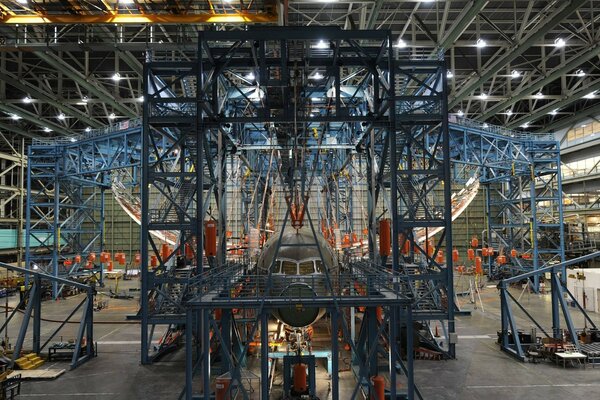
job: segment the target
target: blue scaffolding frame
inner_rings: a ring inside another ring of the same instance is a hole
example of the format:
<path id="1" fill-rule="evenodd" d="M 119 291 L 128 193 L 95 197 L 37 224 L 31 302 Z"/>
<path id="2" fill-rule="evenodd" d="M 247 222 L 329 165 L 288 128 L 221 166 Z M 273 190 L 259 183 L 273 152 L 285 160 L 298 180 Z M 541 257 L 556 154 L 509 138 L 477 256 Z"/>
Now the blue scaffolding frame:
<path id="1" fill-rule="evenodd" d="M 138 121 L 129 121 L 100 131 L 94 131 L 75 141 L 62 138 L 43 140 L 34 140 L 28 151 L 26 230 L 25 242 L 26 252 L 26 270 L 39 270 L 55 277 L 93 276 L 102 286 L 104 266 L 95 264 L 91 269 L 86 268 L 88 254 L 102 252 L 104 244 L 104 204 L 105 190 L 111 187 L 111 172 L 117 169 L 132 169 L 131 176 L 136 177 L 140 161 L 141 126 Z M 57 281 L 52 281 L 52 297 L 60 296 L 63 286 Z M 75 260 L 76 254 L 81 257 L 80 263 Z M 64 264 L 66 260 L 72 260 L 72 265 Z"/>
<path id="2" fill-rule="evenodd" d="M 559 143 L 549 134 L 535 134 L 515 131 L 464 119 L 460 119 L 450 124 L 450 134 L 452 149 L 453 175 L 460 181 L 472 175 L 472 169 L 478 169 L 478 178 L 486 189 L 486 209 L 488 217 L 487 233 L 483 245 L 491 246 L 497 251 L 502 251 L 509 261 L 502 266 L 491 255 L 484 259 L 490 276 L 511 276 L 526 272 L 535 271 L 565 260 L 562 190 Z M 532 274 L 533 289 L 538 292 L 540 285 L 540 274 Z M 517 257 L 510 254 L 514 248 L 517 252 Z"/>

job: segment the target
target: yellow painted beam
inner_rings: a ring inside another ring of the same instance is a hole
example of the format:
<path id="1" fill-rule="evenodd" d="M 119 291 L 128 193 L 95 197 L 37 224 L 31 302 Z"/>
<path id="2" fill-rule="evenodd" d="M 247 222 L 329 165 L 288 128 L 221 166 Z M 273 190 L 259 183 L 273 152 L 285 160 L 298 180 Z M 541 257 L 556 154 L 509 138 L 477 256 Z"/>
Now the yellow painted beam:
<path id="1" fill-rule="evenodd" d="M 41 15 L 37 14 L 25 15 L 5 15 L 0 17 L 0 23 L 9 24 L 117 24 L 191 24 L 214 23 L 276 23 L 278 19 L 276 14 L 263 12 L 259 13 L 197 14 L 176 15 L 140 14 L 86 15 Z"/>

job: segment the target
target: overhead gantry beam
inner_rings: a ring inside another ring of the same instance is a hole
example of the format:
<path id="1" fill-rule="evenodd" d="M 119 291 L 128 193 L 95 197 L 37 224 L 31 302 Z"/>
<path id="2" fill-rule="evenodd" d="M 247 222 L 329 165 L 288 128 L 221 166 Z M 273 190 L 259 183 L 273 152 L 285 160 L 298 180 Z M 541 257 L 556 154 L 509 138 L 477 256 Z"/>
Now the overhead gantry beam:
<path id="1" fill-rule="evenodd" d="M 44 119 L 38 115 L 26 110 L 7 104 L 0 102 L 0 110 L 10 114 L 13 114 L 21 118 L 39 126 L 51 129 L 53 131 L 61 135 L 68 136 L 72 136 L 74 132 L 71 132 L 66 128 L 62 126 Z"/>
<path id="2" fill-rule="evenodd" d="M 451 47 L 454 43 L 472 22 L 479 12 L 483 10 L 489 2 L 489 0 L 475 0 L 469 3 L 462 11 L 459 16 L 440 41 L 434 52 L 435 55 L 438 52 L 444 52 Z"/>
<path id="3" fill-rule="evenodd" d="M 0 80 L 4 81 L 8 84 L 24 92 L 24 93 L 33 95 L 35 98 L 53 106 L 62 112 L 77 118 L 83 123 L 87 124 L 94 128 L 99 128 L 105 125 L 91 118 L 86 114 L 75 108 L 67 106 L 57 101 L 56 100 L 56 95 L 48 93 L 39 89 L 30 83 L 5 70 L 0 68 Z"/>
<path id="4" fill-rule="evenodd" d="M 477 119 L 484 121 L 498 113 L 502 112 L 512 105 L 527 98 L 533 94 L 538 92 L 544 87 L 550 83 L 571 72 L 584 63 L 590 61 L 600 55 L 600 42 L 592 46 L 588 47 L 583 51 L 571 58 L 565 63 L 559 66 L 546 75 L 531 83 L 526 85 L 519 91 L 504 101 L 498 103 L 491 107 L 481 116 Z"/>
<path id="5" fill-rule="evenodd" d="M 60 70 L 68 72 L 68 77 L 76 82 L 109 106 L 123 115 L 123 116 L 132 118 L 137 116 L 136 112 L 116 101 L 111 93 L 103 86 L 94 84 L 93 81 L 86 77 L 79 71 L 54 54 L 39 51 L 34 53 L 42 60 L 58 70 Z"/>
<path id="6" fill-rule="evenodd" d="M 540 23 L 538 28 L 534 30 L 521 41 L 512 46 L 510 46 L 504 54 L 491 63 L 489 67 L 481 73 L 479 77 L 472 80 L 463 87 L 453 98 L 449 103 L 449 108 L 455 107 L 475 90 L 514 60 L 522 55 L 526 50 L 539 41 L 550 31 L 564 21 L 564 19 L 586 3 L 586 0 L 572 0 L 562 2 L 556 11 L 551 14 L 546 20 Z"/>
<path id="7" fill-rule="evenodd" d="M 152 15 L 148 14 L 117 14 L 95 15 L 44 15 L 40 14 L 18 15 L 5 15 L 0 18 L 0 23 L 5 24 L 19 24 L 23 25 L 42 24 L 195 24 L 228 23 L 277 23 L 278 19 L 277 13 L 273 12 L 247 13 L 249 12 L 238 12 L 236 13 L 214 14 L 213 13 L 199 14 L 156 14 Z"/>
<path id="8" fill-rule="evenodd" d="M 546 125 L 543 129 L 544 132 L 554 132 L 558 131 L 562 129 L 569 128 L 581 121 L 590 118 L 596 117 L 600 112 L 600 104 L 596 105 L 576 112 L 572 115 L 568 117 L 558 120 L 548 125 Z"/>
<path id="9" fill-rule="evenodd" d="M 33 139 L 37 139 L 41 138 L 41 136 L 32 134 L 31 133 L 26 131 L 15 125 L 5 124 L 0 122 L 0 131 L 3 131 L 12 132 L 25 137 Z"/>
<path id="10" fill-rule="evenodd" d="M 522 117 L 511 122 L 507 127 L 511 129 L 521 126 L 524 123 L 534 121 L 552 112 L 552 111 L 561 109 L 577 101 L 579 101 L 587 94 L 600 90 L 600 80 L 593 82 L 593 84 L 584 86 L 575 92 L 565 96 L 563 99 L 549 103 Z"/>

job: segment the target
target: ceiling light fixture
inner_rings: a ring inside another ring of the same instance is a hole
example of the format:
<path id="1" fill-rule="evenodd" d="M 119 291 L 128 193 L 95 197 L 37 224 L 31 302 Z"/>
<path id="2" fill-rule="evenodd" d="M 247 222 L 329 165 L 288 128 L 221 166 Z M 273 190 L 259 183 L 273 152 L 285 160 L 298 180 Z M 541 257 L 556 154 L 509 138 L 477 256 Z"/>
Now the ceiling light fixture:
<path id="1" fill-rule="evenodd" d="M 465 113 L 461 110 L 460 109 L 457 113 L 457 115 L 462 117 L 464 114 Z"/>
<path id="2" fill-rule="evenodd" d="M 85 128 L 85 132 L 91 132 L 91 126 L 90 128 L 89 126 Z"/>
<path id="3" fill-rule="evenodd" d="M 112 80 L 113 80 L 117 82 L 121 80 L 121 77 L 119 73 L 117 71 L 116 73 L 112 75 Z"/>
<path id="4" fill-rule="evenodd" d="M 479 48 L 483 48 L 487 46 L 487 42 L 481 38 L 477 40 L 476 45 Z"/>
<path id="5" fill-rule="evenodd" d="M 66 117 L 65 116 L 63 113 L 60 114 L 56 117 L 60 120 L 65 120 Z"/>
<path id="6" fill-rule="evenodd" d="M 113 113 L 111 113 L 108 117 L 109 119 L 114 120 L 116 117 L 117 116 Z"/>
<path id="7" fill-rule="evenodd" d="M 509 109 L 505 111 L 506 115 L 511 116 L 513 114 L 512 110 Z"/>
<path id="8" fill-rule="evenodd" d="M 557 115 L 558 111 L 558 109 L 555 109 L 550 112 L 547 114 L 553 115 Z"/>
<path id="9" fill-rule="evenodd" d="M 576 71 L 576 76 L 579 77 L 583 77 L 587 74 L 581 69 L 580 69 Z"/>
<path id="10" fill-rule="evenodd" d="M 478 97 L 483 100 L 487 99 L 488 95 L 485 93 L 481 93 Z"/>
<path id="11" fill-rule="evenodd" d="M 27 97 L 23 98 L 23 102 L 28 104 L 29 103 L 33 102 L 32 101 L 32 100 L 29 96 L 25 96 Z"/>
<path id="12" fill-rule="evenodd" d="M 446 77 L 449 79 L 453 78 L 454 77 L 454 73 L 453 75 L 452 71 L 448 70 L 447 73 Z"/>
<path id="13" fill-rule="evenodd" d="M 521 74 L 518 70 L 514 70 L 511 72 L 511 76 L 513 79 L 518 78 L 522 75 Z"/>
<path id="14" fill-rule="evenodd" d="M 407 43 L 401 38 L 398 38 L 397 42 L 395 43 L 394 47 L 399 48 L 405 48 L 407 47 Z"/>
<path id="15" fill-rule="evenodd" d="M 485 124 L 484 122 L 483 127 L 485 129 L 489 128 L 489 126 L 486 122 Z"/>
<path id="16" fill-rule="evenodd" d="M 523 128 L 529 128 L 529 124 L 530 123 L 526 122 L 519 127 Z"/>
<path id="17" fill-rule="evenodd" d="M 46 127 L 45 126 L 43 130 L 45 130 L 43 131 L 47 133 L 52 131 L 50 128 Z"/>
<path id="18" fill-rule="evenodd" d="M 537 92 L 534 96 L 534 97 L 539 98 L 543 98 L 544 96 L 544 94 L 540 91 L 541 92 Z"/>
<path id="19" fill-rule="evenodd" d="M 312 79 L 316 80 L 320 80 L 323 79 L 323 75 L 321 73 L 317 72 L 312 76 Z"/>
<path id="20" fill-rule="evenodd" d="M 139 96 L 136 100 L 139 102 L 144 102 L 144 96 L 142 95 L 143 96 Z"/>
<path id="21" fill-rule="evenodd" d="M 87 103 L 89 100 L 90 99 L 86 96 L 84 96 L 83 95 L 82 100 L 83 103 Z"/>
<path id="22" fill-rule="evenodd" d="M 321 49 L 325 49 L 329 48 L 329 45 L 323 40 L 319 40 L 319 41 L 315 47 L 316 48 Z"/>
<path id="23" fill-rule="evenodd" d="M 19 120 L 23 117 L 18 116 L 20 115 L 15 114 L 11 114 L 11 119 L 16 120 L 14 121 Z"/>
<path id="24" fill-rule="evenodd" d="M 565 40 L 561 38 L 557 38 L 556 40 L 555 38 L 554 45 L 555 47 L 560 48 L 564 47 L 566 44 Z"/>
<path id="25" fill-rule="evenodd" d="M 248 73 L 245 77 L 246 79 L 250 81 L 254 81 L 255 79 L 256 78 L 254 73 L 252 72 Z"/>
<path id="26" fill-rule="evenodd" d="M 595 97 L 595 93 L 597 92 L 593 91 L 595 92 L 591 92 L 583 96 L 583 98 L 590 99 L 594 99 Z"/>

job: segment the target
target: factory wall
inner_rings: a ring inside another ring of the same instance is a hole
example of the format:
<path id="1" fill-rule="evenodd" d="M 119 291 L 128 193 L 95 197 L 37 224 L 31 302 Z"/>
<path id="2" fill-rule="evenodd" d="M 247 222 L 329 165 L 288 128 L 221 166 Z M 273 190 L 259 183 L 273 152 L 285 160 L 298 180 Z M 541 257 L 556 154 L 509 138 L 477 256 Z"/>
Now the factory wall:
<path id="1" fill-rule="evenodd" d="M 567 287 L 582 307 L 589 311 L 600 312 L 600 304 L 597 303 L 600 301 L 600 268 L 590 268 L 588 269 L 572 269 L 567 271 Z"/>

